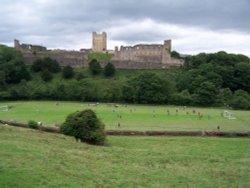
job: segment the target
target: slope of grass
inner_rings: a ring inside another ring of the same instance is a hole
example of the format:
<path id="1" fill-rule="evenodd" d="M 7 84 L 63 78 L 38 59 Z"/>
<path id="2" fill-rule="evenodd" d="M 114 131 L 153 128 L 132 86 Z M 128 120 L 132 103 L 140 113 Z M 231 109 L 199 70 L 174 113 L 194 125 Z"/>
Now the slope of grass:
<path id="1" fill-rule="evenodd" d="M 217 126 L 219 125 L 222 131 L 250 131 L 250 111 L 237 111 L 229 110 L 237 118 L 232 120 L 231 120 L 220 115 L 225 109 L 207 108 L 187 108 L 171 106 L 143 105 L 126 105 L 122 104 L 115 107 L 114 104 L 100 104 L 96 106 L 90 103 L 70 102 L 29 101 L 19 102 L 0 102 L 0 106 L 8 105 L 15 107 L 7 111 L 0 111 L 0 119 L 7 120 L 15 120 L 19 122 L 27 123 L 30 120 L 42 121 L 45 125 L 54 126 L 55 123 L 62 123 L 65 119 L 67 115 L 76 111 L 88 108 L 93 109 L 105 124 L 107 129 L 138 130 L 182 130 L 186 131 L 193 130 L 216 130 Z M 199 119 L 198 113 L 203 114 L 203 118 Z M 120 123 L 121 127 L 117 127 L 118 123 Z M 179 113 L 175 113 L 177 109 Z M 168 109 L 170 114 L 168 116 Z M 192 113 L 194 109 L 196 112 Z"/>
<path id="2" fill-rule="evenodd" d="M 88 54 L 88 60 L 89 62 L 94 59 L 95 59 L 99 61 L 110 61 L 112 57 L 112 54 L 107 53 L 103 52 L 92 52 Z"/>
<path id="3" fill-rule="evenodd" d="M 216 138 L 184 137 L 109 137 L 108 139 L 110 146 L 104 147 L 97 147 L 75 142 L 73 138 L 62 135 L 52 134 L 26 129 L 17 128 L 0 125 L 0 188 L 6 188 L 13 187 L 17 188 L 42 187 L 51 187 L 55 188 L 70 187 L 156 187 L 250 187 L 250 143 L 249 139 L 237 138 Z"/>

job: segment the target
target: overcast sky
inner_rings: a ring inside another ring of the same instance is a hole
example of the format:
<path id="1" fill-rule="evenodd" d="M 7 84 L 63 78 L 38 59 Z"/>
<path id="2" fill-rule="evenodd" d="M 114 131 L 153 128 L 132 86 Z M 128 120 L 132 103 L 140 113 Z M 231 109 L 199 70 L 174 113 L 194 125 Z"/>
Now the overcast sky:
<path id="1" fill-rule="evenodd" d="M 0 0 L 1 19 L 0 20 L 0 43 L 13 46 L 13 38 L 19 39 L 21 43 L 29 43 L 47 46 L 49 48 L 58 48 L 79 50 L 81 48 L 91 48 L 92 35 L 92 31 L 102 32 L 106 30 L 108 37 L 108 48 L 113 50 L 114 46 L 127 45 L 132 45 L 140 43 L 162 43 L 166 39 L 172 39 L 172 43 L 173 49 L 181 53 L 196 54 L 200 52 L 214 52 L 222 50 L 234 53 L 241 53 L 250 56 L 250 0 Z"/>

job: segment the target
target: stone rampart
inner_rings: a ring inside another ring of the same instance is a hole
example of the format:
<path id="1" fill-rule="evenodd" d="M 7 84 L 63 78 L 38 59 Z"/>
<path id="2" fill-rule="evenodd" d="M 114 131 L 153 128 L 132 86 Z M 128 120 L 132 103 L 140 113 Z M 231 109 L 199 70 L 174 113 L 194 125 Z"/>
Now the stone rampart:
<path id="1" fill-rule="evenodd" d="M 49 58 L 57 60 L 57 61 L 61 66 L 65 66 L 69 65 L 73 67 L 82 67 L 87 65 L 87 54 L 83 52 L 77 51 L 73 51 L 55 50 L 51 50 L 53 51 L 38 52 L 34 52 L 36 53 L 29 51 L 22 51 L 23 56 L 26 64 L 31 64 L 38 59 L 49 57 Z"/>

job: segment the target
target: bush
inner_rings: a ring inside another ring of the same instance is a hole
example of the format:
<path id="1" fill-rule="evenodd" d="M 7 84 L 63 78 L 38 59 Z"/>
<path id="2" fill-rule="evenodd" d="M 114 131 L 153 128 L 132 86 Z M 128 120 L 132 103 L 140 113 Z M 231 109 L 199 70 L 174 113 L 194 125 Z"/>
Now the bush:
<path id="1" fill-rule="evenodd" d="M 231 101 L 230 100 L 229 105 L 235 109 L 240 109 L 249 110 L 250 108 L 250 96 L 246 91 L 242 90 L 237 90 L 233 95 L 233 97 Z"/>
<path id="2" fill-rule="evenodd" d="M 104 68 L 104 73 L 106 77 L 111 77 L 115 75 L 115 68 L 113 64 L 112 63 L 108 63 Z"/>
<path id="3" fill-rule="evenodd" d="M 49 72 L 56 73 L 61 71 L 61 68 L 58 62 L 55 60 L 48 57 L 45 58 L 36 60 L 32 65 L 31 68 L 34 72 L 40 72 L 44 70 L 48 70 Z"/>
<path id="4" fill-rule="evenodd" d="M 95 59 L 94 59 L 90 61 L 89 64 L 89 69 L 92 75 L 96 75 L 100 73 L 101 71 L 101 67 L 99 62 Z"/>
<path id="5" fill-rule="evenodd" d="M 39 127 L 37 122 L 32 120 L 29 120 L 28 122 L 28 126 L 33 129 L 38 129 L 38 127 Z"/>
<path id="6" fill-rule="evenodd" d="M 48 82 L 52 80 L 53 78 L 53 74 L 47 70 L 43 70 L 41 73 L 41 77 L 43 81 Z"/>
<path id="7" fill-rule="evenodd" d="M 89 109 L 81 111 L 78 111 L 69 115 L 66 119 L 66 121 L 62 124 L 61 128 L 61 132 L 66 135 L 73 136 L 74 136 L 77 141 L 80 140 L 81 142 L 85 142 L 89 144 L 100 145 L 104 145 L 105 143 L 105 137 L 104 124 L 97 118 L 96 113 Z"/>
<path id="8" fill-rule="evenodd" d="M 62 71 L 62 75 L 64 79 L 69 79 L 73 77 L 74 75 L 74 71 L 72 67 L 70 66 L 65 66 Z"/>

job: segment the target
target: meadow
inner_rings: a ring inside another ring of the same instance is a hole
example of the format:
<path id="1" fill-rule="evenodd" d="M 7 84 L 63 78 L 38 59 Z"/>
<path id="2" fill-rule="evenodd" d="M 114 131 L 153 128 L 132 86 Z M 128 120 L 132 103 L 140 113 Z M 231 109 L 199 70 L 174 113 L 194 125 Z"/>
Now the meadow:
<path id="1" fill-rule="evenodd" d="M 93 146 L 82 143 L 76 143 L 74 139 L 60 134 L 45 133 L 40 131 L 33 130 L 0 125 L 0 188 L 6 188 L 13 187 L 17 188 L 46 187 L 60 188 L 65 187 L 135 187 L 216 187 L 224 188 L 233 187 L 250 187 L 250 147 L 248 138 L 186 137 L 133 137 L 109 136 L 108 139 L 109 146 L 102 147 L 98 146 Z"/>
<path id="2" fill-rule="evenodd" d="M 216 131 L 219 124 L 221 131 L 250 131 L 250 111 L 230 110 L 219 108 L 204 108 L 175 106 L 153 105 L 140 105 L 103 103 L 96 105 L 96 103 L 70 102 L 40 101 L 18 101 L 16 102 L 0 102 L 0 107 L 6 106 L 11 106 L 12 108 L 5 112 L 4 108 L 0 108 L 0 119 L 5 120 L 14 120 L 18 122 L 26 123 L 30 120 L 41 121 L 46 126 L 54 126 L 63 122 L 67 116 L 67 115 L 76 111 L 89 108 L 94 110 L 99 118 L 104 122 L 107 130 L 115 130 L 119 129 L 124 130 L 171 130 L 194 131 Z M 225 110 L 229 111 L 232 114 L 233 120 L 223 116 Z M 202 117 L 201 117 L 197 114 L 202 114 Z"/>

